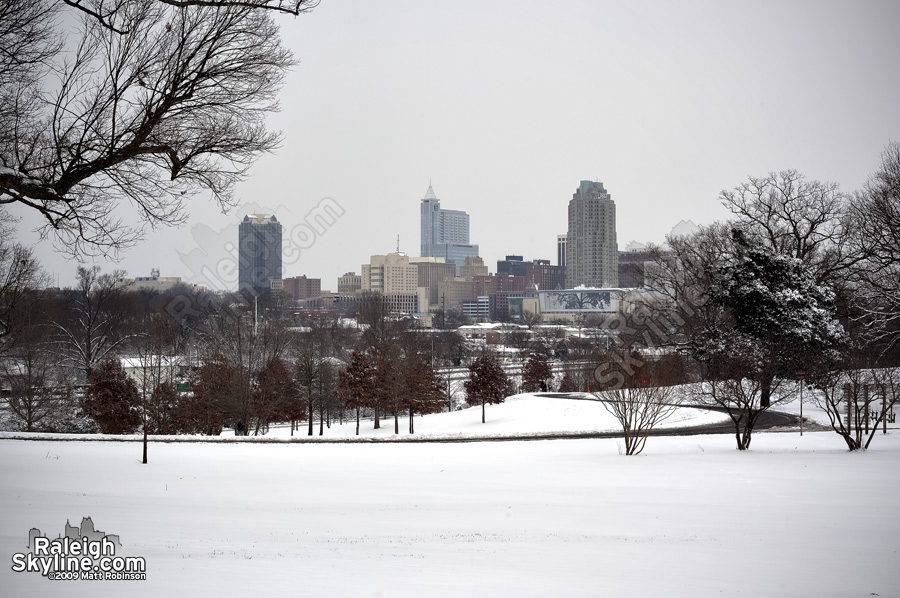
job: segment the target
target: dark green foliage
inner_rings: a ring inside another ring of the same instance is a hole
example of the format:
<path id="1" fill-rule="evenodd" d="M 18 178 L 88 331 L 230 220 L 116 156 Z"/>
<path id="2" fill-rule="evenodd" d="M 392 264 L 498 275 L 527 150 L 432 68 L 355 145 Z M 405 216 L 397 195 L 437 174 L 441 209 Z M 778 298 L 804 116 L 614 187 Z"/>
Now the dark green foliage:
<path id="1" fill-rule="evenodd" d="M 82 411 L 99 425 L 102 434 L 127 434 L 136 432 L 141 424 L 139 392 L 135 383 L 124 371 L 118 359 L 110 359 L 101 363 L 92 373 L 89 386 L 80 404 Z"/>
<path id="2" fill-rule="evenodd" d="M 522 388 L 523 392 L 537 392 L 541 390 L 541 384 L 552 377 L 552 371 L 548 362 L 547 356 L 539 353 L 532 353 L 529 357 L 523 369 L 523 379 Z"/>
<path id="3" fill-rule="evenodd" d="M 491 355 L 481 355 L 469 366 L 470 378 L 464 384 L 469 404 L 482 404 L 482 424 L 485 420 L 485 405 L 502 403 L 506 397 L 513 394 L 513 388 L 511 382 L 495 357 Z"/>

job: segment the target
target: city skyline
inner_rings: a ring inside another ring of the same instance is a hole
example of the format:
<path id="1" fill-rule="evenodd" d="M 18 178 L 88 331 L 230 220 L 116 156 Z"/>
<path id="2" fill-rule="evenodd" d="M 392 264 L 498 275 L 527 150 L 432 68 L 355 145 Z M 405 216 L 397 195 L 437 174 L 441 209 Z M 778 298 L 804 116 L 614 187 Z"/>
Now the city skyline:
<path id="1" fill-rule="evenodd" d="M 97 259 L 104 271 L 122 268 L 134 277 L 160 267 L 162 274 L 205 285 L 195 264 L 180 257 L 194 254 L 213 271 L 211 288 L 236 288 L 231 262 L 216 255 L 236 255 L 235 236 L 221 235 L 247 213 L 274 213 L 289 230 L 325 198 L 333 198 L 343 213 L 313 244 L 298 236 L 299 255 L 285 261 L 285 276 L 305 274 L 333 287 L 336 277 L 375 255 L 399 249 L 413 255 L 418 245 L 419 213 L 413 208 L 430 178 L 451 207 L 472 214 L 470 235 L 488 265 L 508 254 L 553 259 L 557 235 L 566 230 L 565 199 L 578 179 L 603 180 L 617 198 L 618 243 L 660 241 L 682 219 L 705 225 L 728 216 L 718 201 L 719 192 L 770 172 L 794 168 L 811 179 L 836 182 L 848 193 L 861 188 L 878 165 L 880 152 L 891 139 L 900 139 L 900 79 L 890 57 L 900 55 L 900 43 L 891 26 L 900 20 L 900 4 L 885 1 L 821 3 L 807 0 L 778 5 L 764 3 L 650 2 L 639 4 L 570 1 L 557 5 L 461 2 L 450 6 L 394 0 L 374 4 L 325 2 L 303 17 L 276 19 L 285 43 L 299 60 L 279 95 L 282 111 L 269 117 L 270 127 L 285 134 L 280 149 L 260 157 L 234 192 L 236 207 L 224 215 L 205 197 L 191 198 L 183 226 L 149 230 L 146 239 L 111 262 Z M 32 248 L 56 285 L 72 286 L 77 265 L 32 231 L 42 223 L 36 215 L 16 206 L 19 240 Z M 131 222 L 135 212 L 126 202 L 116 216 Z"/>

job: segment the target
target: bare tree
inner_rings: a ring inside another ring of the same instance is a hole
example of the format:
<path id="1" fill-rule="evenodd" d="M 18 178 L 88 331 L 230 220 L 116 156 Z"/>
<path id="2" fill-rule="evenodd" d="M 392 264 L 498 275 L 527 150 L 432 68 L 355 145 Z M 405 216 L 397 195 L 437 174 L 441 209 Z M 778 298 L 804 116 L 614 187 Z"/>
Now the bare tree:
<path id="1" fill-rule="evenodd" d="M 846 270 L 860 259 L 859 254 L 849 250 L 852 246 L 845 217 L 847 198 L 836 183 L 810 180 L 795 170 L 787 170 L 761 177 L 753 177 L 731 190 L 722 191 L 720 198 L 724 206 L 737 217 L 732 226 L 740 227 L 746 234 L 779 254 L 797 258 L 814 267 L 817 282 L 828 280 Z"/>
<path id="2" fill-rule="evenodd" d="M 67 389 L 65 372 L 58 365 L 58 358 L 53 349 L 52 337 L 43 317 L 38 292 L 31 292 L 21 304 L 17 325 L 17 341 L 8 353 L 0 359 L 0 381 L 9 394 L 4 402 L 6 410 L 29 431 L 43 429 L 61 416 L 71 407 Z"/>
<path id="3" fill-rule="evenodd" d="M 542 314 L 530 311 L 522 312 L 521 320 L 523 324 L 527 326 L 529 330 L 533 329 L 534 327 L 542 322 Z"/>
<path id="4" fill-rule="evenodd" d="M 89 379 L 96 364 L 112 355 L 135 335 L 124 328 L 128 306 L 128 299 L 121 287 L 117 286 L 117 282 L 125 273 L 118 270 L 103 275 L 98 265 L 88 268 L 78 266 L 76 287 L 70 292 L 67 316 L 53 323 L 59 333 L 61 352 L 65 360 L 84 373 L 85 379 Z"/>
<path id="5" fill-rule="evenodd" d="M 318 0 L 158 0 L 160 3 L 180 8 L 196 6 L 217 7 L 237 6 L 290 14 L 296 16 L 311 9 L 318 4 Z M 62 0 L 67 4 L 97 20 L 101 25 L 119 34 L 126 35 L 130 32 L 122 22 L 121 15 L 132 0 Z"/>
<path id="6" fill-rule="evenodd" d="M 338 397 L 334 394 L 338 386 L 338 360 L 329 355 L 331 345 L 327 329 L 314 325 L 311 330 L 303 334 L 298 340 L 294 368 L 294 375 L 297 386 L 305 404 L 308 415 L 308 435 L 313 436 L 314 415 L 318 411 L 320 423 L 320 435 L 323 435 L 326 418 L 330 418 L 331 410 L 341 405 Z"/>
<path id="7" fill-rule="evenodd" d="M 398 344 L 403 328 L 401 324 L 390 317 L 389 305 L 382 295 L 375 293 L 367 293 L 359 298 L 359 313 L 358 320 L 365 328 L 361 336 L 362 343 L 366 346 L 373 365 L 375 379 L 374 408 L 374 429 L 380 429 L 380 410 L 392 404 L 395 417 L 395 433 L 399 433 L 399 425 L 396 420 L 396 414 L 399 409 L 397 393 L 398 370 L 397 366 L 401 352 Z"/>
<path id="8" fill-rule="evenodd" d="M 277 147 L 280 135 L 265 130 L 264 116 L 278 108 L 276 95 L 294 58 L 282 45 L 271 11 L 298 13 L 316 4 L 300 0 L 65 0 L 82 16 L 79 34 L 63 51 L 54 18 L 64 7 L 49 0 L 6 0 L 1 12 L 0 107 L 0 204 L 22 204 L 42 214 L 46 232 L 52 232 L 69 253 L 114 252 L 137 241 L 147 225 L 176 224 L 184 220 L 186 200 L 207 191 L 223 209 L 233 205 L 232 189 L 259 154 Z M 127 222 L 135 216 L 141 224 Z"/>
<path id="9" fill-rule="evenodd" d="M 46 282 L 46 277 L 30 249 L 20 244 L 10 242 L 13 232 L 13 221 L 5 210 L 0 207 L 0 356 L 13 345 L 16 338 L 17 319 L 21 320 L 20 315 L 23 305 L 27 310 L 28 297 Z"/>
<path id="10" fill-rule="evenodd" d="M 672 362 L 664 361 L 651 361 L 634 350 L 630 359 L 611 364 L 614 370 L 596 378 L 602 390 L 593 394 L 603 405 L 606 410 L 617 419 L 623 430 L 626 456 L 638 454 L 644 449 L 649 435 L 653 428 L 673 414 L 681 402 L 681 395 L 672 387 L 665 383 L 671 376 L 669 370 Z"/>
<path id="11" fill-rule="evenodd" d="M 175 415 L 177 410 L 178 396 L 175 390 L 175 378 L 178 373 L 183 349 L 183 338 L 181 326 L 176 320 L 163 313 L 148 313 L 138 324 L 139 331 L 134 336 L 131 347 L 135 355 L 136 382 L 140 396 L 143 439 L 143 451 L 142 462 L 146 465 L 148 457 L 148 434 L 174 434 L 177 430 Z"/>
<path id="12" fill-rule="evenodd" d="M 452 412 L 454 408 L 454 398 L 456 394 L 464 389 L 464 380 L 458 379 L 458 374 L 451 370 L 448 369 L 439 371 L 440 381 L 442 391 L 443 399 L 447 406 L 448 412 Z"/>
<path id="13" fill-rule="evenodd" d="M 251 430 L 257 431 L 257 421 L 266 414 L 257 410 L 258 373 L 269 363 L 284 356 L 292 340 L 280 321 L 267 319 L 257 322 L 250 311 L 243 305 L 237 304 L 232 306 L 222 306 L 212 323 L 212 327 L 206 342 L 206 351 L 211 361 L 214 358 L 224 364 L 229 377 L 228 392 L 223 396 L 221 409 L 234 427 L 235 435 L 248 435 Z"/>
<path id="14" fill-rule="evenodd" d="M 880 167 L 851 205 L 851 214 L 856 240 L 866 257 L 855 271 L 856 287 L 855 306 L 861 314 L 860 318 L 867 325 L 870 338 L 883 343 L 883 354 L 896 350 L 900 344 L 900 142 L 891 142 L 884 150 Z"/>
<path id="15" fill-rule="evenodd" d="M 827 415 L 832 428 L 846 443 L 850 451 L 867 450 L 880 426 L 886 434 L 888 420 L 895 420 L 894 409 L 900 400 L 900 371 L 896 368 L 884 369 L 859 369 L 826 372 L 813 381 L 817 391 L 815 402 Z"/>
<path id="16" fill-rule="evenodd" d="M 617 419 L 623 430 L 626 456 L 642 453 L 651 430 L 674 413 L 678 406 L 675 400 L 678 396 L 671 386 L 654 386 L 650 383 L 637 383 L 637 384 L 593 394 L 599 399 L 606 410 Z"/>

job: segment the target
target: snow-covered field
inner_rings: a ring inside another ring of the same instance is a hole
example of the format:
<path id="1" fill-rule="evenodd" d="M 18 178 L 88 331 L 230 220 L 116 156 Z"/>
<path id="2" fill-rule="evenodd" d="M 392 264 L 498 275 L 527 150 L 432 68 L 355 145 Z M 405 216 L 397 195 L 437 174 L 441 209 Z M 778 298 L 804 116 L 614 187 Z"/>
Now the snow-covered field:
<path id="1" fill-rule="evenodd" d="M 778 596 L 900 596 L 900 433 L 879 434 L 868 453 L 850 454 L 834 432 L 759 433 L 749 452 L 737 452 L 731 435 L 650 438 L 644 456 L 620 457 L 617 439 L 425 444 L 306 444 L 200 443 L 151 444 L 149 465 L 140 464 L 140 445 L 132 442 L 65 442 L 0 440 L 0 554 L 8 563 L 0 569 L 0 593 L 5 596 L 245 596 L 253 594 L 319 596 Z M 37 574 L 11 571 L 12 554 L 25 551 L 30 527 L 56 538 L 67 520 L 75 525 L 89 515 L 99 529 L 121 536 L 121 555 L 146 557 L 147 581 L 50 581 Z M 450 433 L 439 418 L 463 415 L 481 420 L 475 409 L 416 419 L 417 432 Z M 506 434 L 522 432 L 513 414 L 494 406 L 486 412 Z M 540 418 L 540 402 L 518 400 L 522 421 Z M 547 403 L 546 419 L 563 418 L 553 407 L 581 409 L 569 403 Z M 586 429 L 604 428 L 591 421 Z"/>
<path id="2" fill-rule="evenodd" d="M 415 437 L 438 438 L 494 436 L 511 436 L 535 434 L 607 431 L 616 431 L 621 429 L 616 419 L 597 400 L 560 399 L 523 394 L 508 397 L 503 404 L 485 406 L 486 422 L 481 424 L 481 405 L 474 406 L 454 412 L 416 416 L 414 422 Z M 726 421 L 726 416 L 721 413 L 683 407 L 662 423 L 660 427 L 674 427 L 698 425 Z M 389 417 L 381 419 L 381 428 L 375 430 L 371 419 L 360 423 L 360 436 L 371 438 L 386 439 L 394 436 L 394 418 Z M 324 430 L 324 437 L 346 437 L 355 435 L 356 428 L 354 420 L 342 424 L 335 422 Z M 289 425 L 270 428 L 269 436 L 282 437 L 290 436 Z M 408 416 L 399 416 L 398 421 L 399 435 L 407 437 L 409 428 Z M 299 432 L 294 433 L 295 438 L 308 433 L 305 424 Z M 314 434 L 318 438 L 319 426 L 315 421 Z"/>

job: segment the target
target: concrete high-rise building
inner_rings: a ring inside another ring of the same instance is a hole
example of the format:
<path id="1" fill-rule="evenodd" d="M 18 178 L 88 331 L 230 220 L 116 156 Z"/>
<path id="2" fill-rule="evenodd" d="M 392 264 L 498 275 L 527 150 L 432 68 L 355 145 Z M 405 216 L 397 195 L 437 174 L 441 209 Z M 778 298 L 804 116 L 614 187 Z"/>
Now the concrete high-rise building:
<path id="1" fill-rule="evenodd" d="M 447 279 L 453 279 L 456 275 L 456 268 L 455 264 L 445 262 L 444 258 L 434 257 L 409 257 L 410 264 L 414 264 L 418 269 L 418 288 L 428 288 L 428 304 L 419 306 L 420 311 L 424 311 L 427 309 L 437 309 L 439 297 L 439 283 Z"/>
<path id="2" fill-rule="evenodd" d="M 372 255 L 369 264 L 362 264 L 361 285 L 361 290 L 366 291 L 378 292 L 383 294 L 394 293 L 416 293 L 418 285 L 418 269 L 415 264 L 411 264 L 408 255 L 401 253 L 390 253 L 386 255 Z"/>
<path id="3" fill-rule="evenodd" d="M 465 211 L 443 209 L 430 184 L 420 206 L 421 222 L 420 252 L 422 257 L 439 257 L 444 258 L 446 262 L 455 264 L 458 272 L 467 257 L 473 257 L 478 256 L 478 245 L 469 244 L 469 216 Z"/>
<path id="4" fill-rule="evenodd" d="M 395 252 L 384 255 L 372 255 L 369 264 L 362 264 L 361 285 L 361 292 L 375 293 L 383 297 L 391 312 L 414 313 L 427 310 L 429 301 L 429 289 L 418 287 L 419 270 L 417 265 L 410 262 L 410 258 L 404 253 Z"/>
<path id="5" fill-rule="evenodd" d="M 566 245 L 566 287 L 571 289 L 580 286 L 599 288 L 616 288 L 618 284 L 618 252 L 616 234 L 615 204 L 601 182 L 586 181 L 581 181 L 568 206 L 568 229 Z"/>
<path id="6" fill-rule="evenodd" d="M 256 214 L 245 216 L 239 227 L 238 251 L 239 255 L 239 290 L 261 294 L 269 290 L 271 280 L 282 279 L 282 226 L 273 215 Z"/>

